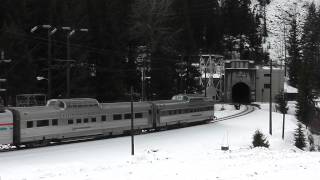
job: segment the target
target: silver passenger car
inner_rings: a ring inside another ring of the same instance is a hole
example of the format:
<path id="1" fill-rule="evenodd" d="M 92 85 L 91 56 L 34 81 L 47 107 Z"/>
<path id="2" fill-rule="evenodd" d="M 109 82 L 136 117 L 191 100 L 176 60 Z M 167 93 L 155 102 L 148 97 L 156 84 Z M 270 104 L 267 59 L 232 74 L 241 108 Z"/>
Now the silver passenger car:
<path id="1" fill-rule="evenodd" d="M 57 141 L 68 139 L 92 136 L 101 136 L 122 134 L 130 129 L 131 112 L 130 103 L 126 102 L 122 103 L 110 103 L 100 104 L 97 100 L 89 98 L 79 98 L 75 99 L 55 99 L 49 100 L 46 106 L 24 107 L 17 107 L 12 109 L 14 116 L 14 135 L 13 139 L 15 145 L 24 144 L 29 144 L 42 142 Z M 151 108 L 151 103 L 137 102 L 134 105 L 135 129 L 152 127 Z"/>
<path id="2" fill-rule="evenodd" d="M 153 103 L 157 109 L 156 124 L 157 127 L 162 127 L 166 126 L 183 124 L 201 122 L 209 121 L 213 120 L 214 114 L 214 102 L 202 96 L 196 95 L 190 95 L 183 94 L 174 96 L 171 100 L 154 101 Z"/>

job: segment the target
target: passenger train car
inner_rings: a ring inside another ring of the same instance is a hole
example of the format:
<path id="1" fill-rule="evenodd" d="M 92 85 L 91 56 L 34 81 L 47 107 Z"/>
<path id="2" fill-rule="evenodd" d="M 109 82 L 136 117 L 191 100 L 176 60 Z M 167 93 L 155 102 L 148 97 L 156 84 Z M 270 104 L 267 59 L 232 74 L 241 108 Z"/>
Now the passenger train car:
<path id="1" fill-rule="evenodd" d="M 76 98 L 74 99 L 53 99 L 48 101 L 46 106 L 22 107 L 13 107 L 0 114 L 0 144 L 9 144 L 17 146 L 23 145 L 30 146 L 55 142 L 92 137 L 96 138 L 114 135 L 119 135 L 128 133 L 131 128 L 131 102 L 107 103 L 99 103 L 97 100 L 89 98 Z M 155 130 L 183 124 L 202 122 L 213 120 L 214 114 L 214 102 L 203 97 L 191 95 L 176 95 L 170 100 L 138 102 L 133 102 L 134 130 Z"/>

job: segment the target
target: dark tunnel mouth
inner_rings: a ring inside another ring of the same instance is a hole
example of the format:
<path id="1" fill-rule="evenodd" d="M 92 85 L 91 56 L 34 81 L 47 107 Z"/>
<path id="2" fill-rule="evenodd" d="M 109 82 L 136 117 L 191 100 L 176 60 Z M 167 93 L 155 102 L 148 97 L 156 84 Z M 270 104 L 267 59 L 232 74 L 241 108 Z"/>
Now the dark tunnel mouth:
<path id="1" fill-rule="evenodd" d="M 245 104 L 250 103 L 250 89 L 248 85 L 244 83 L 241 82 L 236 84 L 232 87 L 232 102 L 237 103 L 241 103 Z"/>

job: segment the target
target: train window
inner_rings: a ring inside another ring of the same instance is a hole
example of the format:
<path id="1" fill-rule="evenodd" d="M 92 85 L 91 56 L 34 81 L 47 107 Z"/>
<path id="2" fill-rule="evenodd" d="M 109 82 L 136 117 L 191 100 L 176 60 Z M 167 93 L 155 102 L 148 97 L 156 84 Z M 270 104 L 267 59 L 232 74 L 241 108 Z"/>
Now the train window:
<path id="1" fill-rule="evenodd" d="M 114 114 L 113 116 L 113 120 L 121 120 L 122 119 L 122 115 L 120 114 Z"/>
<path id="2" fill-rule="evenodd" d="M 131 119 L 131 113 L 127 113 L 129 114 L 124 114 L 124 119 Z"/>
<path id="3" fill-rule="evenodd" d="M 152 111 L 150 110 L 148 112 L 150 116 L 152 113 Z"/>
<path id="4" fill-rule="evenodd" d="M 27 128 L 32 128 L 33 126 L 33 121 L 27 121 Z"/>
<path id="5" fill-rule="evenodd" d="M 81 119 L 76 119 L 76 123 L 78 124 L 81 123 Z"/>
<path id="6" fill-rule="evenodd" d="M 68 124 L 73 124 L 73 119 L 69 119 L 68 122 Z"/>
<path id="7" fill-rule="evenodd" d="M 88 123 L 88 118 L 84 118 L 84 123 Z"/>
<path id="8" fill-rule="evenodd" d="M 143 113 L 135 113 L 135 118 L 143 118 Z"/>
<path id="9" fill-rule="evenodd" d="M 264 84 L 264 88 L 266 89 L 270 89 L 271 85 L 269 84 Z"/>
<path id="10" fill-rule="evenodd" d="M 96 122 L 96 118 L 91 118 L 91 122 Z"/>
<path id="11" fill-rule="evenodd" d="M 39 127 L 49 126 L 49 120 L 38 120 L 36 126 Z"/>
<path id="12" fill-rule="evenodd" d="M 53 119 L 52 122 L 52 126 L 57 126 L 58 124 L 58 119 Z"/>
<path id="13" fill-rule="evenodd" d="M 101 117 L 101 121 L 106 121 L 106 115 L 102 115 Z"/>

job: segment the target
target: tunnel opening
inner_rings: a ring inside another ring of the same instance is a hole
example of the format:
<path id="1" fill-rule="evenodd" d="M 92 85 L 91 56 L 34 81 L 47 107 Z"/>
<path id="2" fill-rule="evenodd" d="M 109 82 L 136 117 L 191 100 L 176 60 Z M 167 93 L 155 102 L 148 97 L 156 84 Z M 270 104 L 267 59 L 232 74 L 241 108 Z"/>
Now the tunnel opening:
<path id="1" fill-rule="evenodd" d="M 232 101 L 235 103 L 239 103 L 243 104 L 250 103 L 250 90 L 249 86 L 244 83 L 241 82 L 236 84 L 232 87 Z"/>

